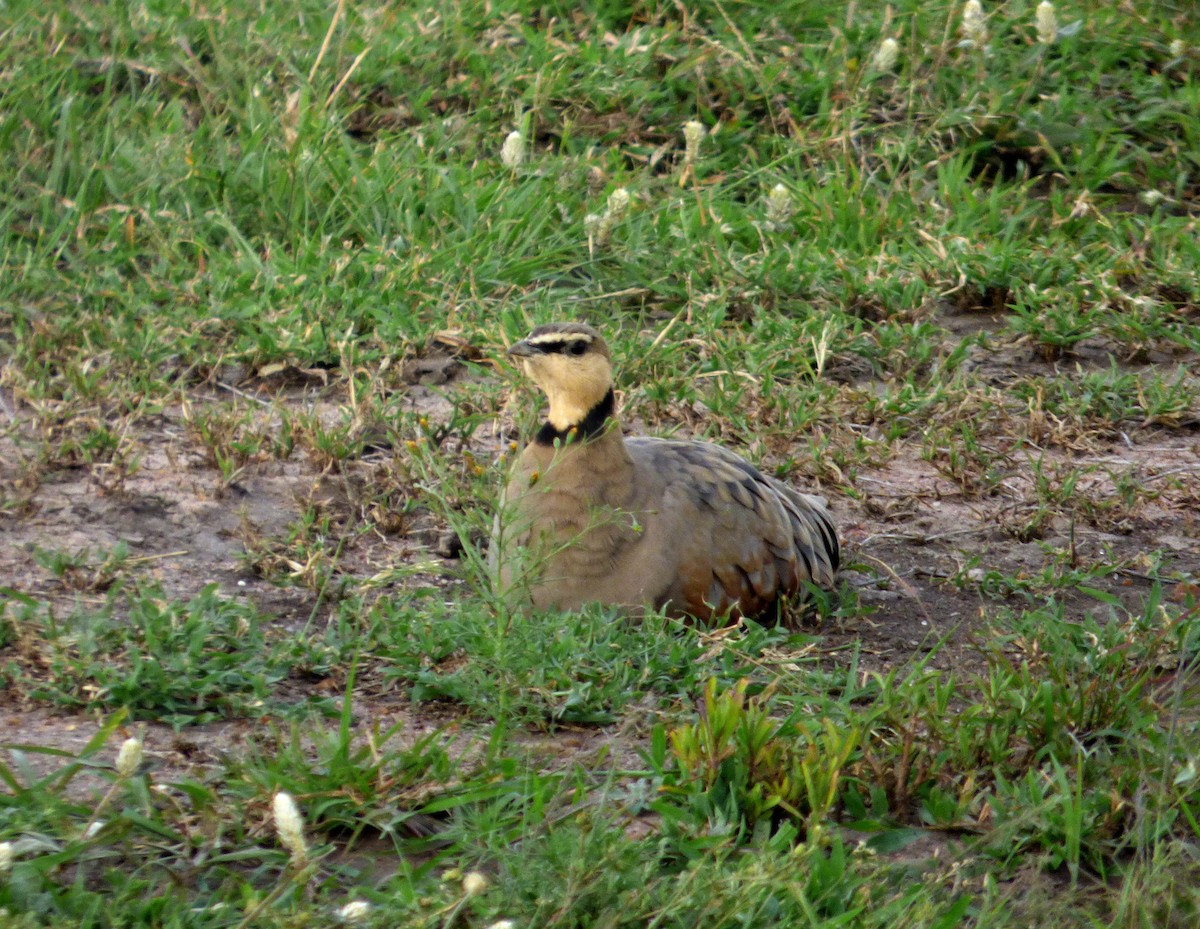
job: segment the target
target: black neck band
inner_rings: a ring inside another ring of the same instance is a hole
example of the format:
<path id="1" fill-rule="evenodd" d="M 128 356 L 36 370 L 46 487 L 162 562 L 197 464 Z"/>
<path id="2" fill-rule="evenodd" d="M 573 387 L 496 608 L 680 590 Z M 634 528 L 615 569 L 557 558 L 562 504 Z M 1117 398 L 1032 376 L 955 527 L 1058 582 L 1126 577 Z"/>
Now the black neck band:
<path id="1" fill-rule="evenodd" d="M 550 422 L 544 423 L 534 438 L 537 445 L 552 446 L 557 442 L 565 444 L 571 441 L 583 441 L 597 437 L 606 430 L 608 421 L 615 411 L 615 397 L 611 387 L 603 399 L 586 414 L 582 421 L 563 430 L 556 429 Z"/>

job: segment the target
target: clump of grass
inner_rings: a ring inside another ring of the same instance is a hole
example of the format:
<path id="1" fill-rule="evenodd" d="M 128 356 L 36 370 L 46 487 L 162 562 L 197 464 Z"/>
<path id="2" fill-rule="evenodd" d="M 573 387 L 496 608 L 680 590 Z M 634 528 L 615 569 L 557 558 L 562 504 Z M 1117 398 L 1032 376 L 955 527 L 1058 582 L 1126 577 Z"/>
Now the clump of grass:
<path id="1" fill-rule="evenodd" d="M 771 630 L 754 624 L 740 642 L 716 649 L 703 634 L 684 628 L 677 622 L 650 614 L 634 625 L 600 607 L 550 617 L 517 609 L 488 609 L 461 600 L 447 604 L 425 597 L 405 602 L 381 601 L 373 607 L 370 621 L 378 637 L 371 651 L 383 664 L 384 679 L 403 682 L 416 700 L 452 700 L 492 719 L 539 724 L 599 724 L 617 721 L 648 695 L 673 696 L 690 692 L 706 674 L 716 673 L 732 679 L 763 650 L 785 644 L 792 636 L 785 630 Z"/>
<path id="2" fill-rule="evenodd" d="M 1123 873 L 1129 852 L 1159 843 L 1187 843 L 1197 836 L 1190 753 L 1179 741 L 1183 693 L 1194 672 L 1198 625 L 1194 608 L 1171 612 L 1153 595 L 1143 614 L 1083 623 L 1068 621 L 1060 605 L 1021 614 L 995 638 L 986 670 L 976 677 L 922 669 L 879 676 L 836 693 L 795 695 L 797 708 L 784 717 L 772 717 L 769 708 L 787 701 L 747 697 L 746 681 L 722 691 L 710 680 L 696 719 L 667 734 L 658 730 L 649 758 L 667 792 L 656 808 L 686 837 L 700 829 L 738 841 L 765 842 L 774 831 L 818 833 L 840 814 L 877 836 L 871 842 L 880 849 L 913 840 L 913 826 L 928 825 L 978 834 L 971 847 L 1012 867 L 1032 861 L 1047 869 L 1066 867 L 1074 880 L 1084 873 L 1106 876 Z"/>
<path id="3" fill-rule="evenodd" d="M 768 826 L 775 817 L 787 817 L 817 830 L 835 804 L 846 764 L 856 751 L 862 732 L 853 725 L 838 725 L 831 721 L 804 720 L 795 714 L 779 722 L 772 720 L 765 700 L 747 698 L 745 681 L 718 695 L 715 679 L 705 685 L 702 710 L 696 723 L 677 728 L 670 733 L 671 752 L 680 771 L 678 791 L 693 798 L 710 822 L 753 832 L 760 824 Z"/>
<path id="4" fill-rule="evenodd" d="M 29 696 L 79 707 L 128 710 L 135 719 L 159 719 L 177 726 L 255 712 L 270 695 L 272 686 L 286 675 L 289 667 L 275 655 L 261 616 L 250 604 L 222 597 L 214 583 L 186 602 L 172 599 L 154 584 L 111 593 L 97 610 L 78 605 L 66 618 L 59 618 L 51 606 L 34 601 L 23 608 L 16 621 L 39 640 L 41 674 L 28 679 Z"/>

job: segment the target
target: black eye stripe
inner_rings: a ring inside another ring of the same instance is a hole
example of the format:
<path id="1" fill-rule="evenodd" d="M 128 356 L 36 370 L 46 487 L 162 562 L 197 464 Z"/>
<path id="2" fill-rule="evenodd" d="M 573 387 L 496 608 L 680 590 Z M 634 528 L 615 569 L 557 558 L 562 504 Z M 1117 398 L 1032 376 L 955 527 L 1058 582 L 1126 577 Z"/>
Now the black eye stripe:
<path id="1" fill-rule="evenodd" d="M 556 354 L 568 353 L 580 355 L 584 353 L 588 347 L 588 343 L 583 340 L 573 340 L 571 341 L 560 341 L 540 343 L 534 343 L 535 347 L 544 354 Z"/>

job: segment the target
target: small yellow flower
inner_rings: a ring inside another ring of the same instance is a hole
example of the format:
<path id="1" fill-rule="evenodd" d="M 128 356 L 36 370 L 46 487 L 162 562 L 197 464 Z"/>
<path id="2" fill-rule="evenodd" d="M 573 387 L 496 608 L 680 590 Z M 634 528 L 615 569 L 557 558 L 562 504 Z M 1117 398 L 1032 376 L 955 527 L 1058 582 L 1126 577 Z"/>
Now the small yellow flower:
<path id="1" fill-rule="evenodd" d="M 15 856 L 13 843 L 7 842 L 0 842 L 0 874 L 10 870 Z"/>
<path id="2" fill-rule="evenodd" d="M 1176 39 L 1171 41 L 1168 47 L 1168 53 L 1173 58 L 1178 58 L 1183 57 L 1186 52 L 1186 44 L 1180 39 Z"/>

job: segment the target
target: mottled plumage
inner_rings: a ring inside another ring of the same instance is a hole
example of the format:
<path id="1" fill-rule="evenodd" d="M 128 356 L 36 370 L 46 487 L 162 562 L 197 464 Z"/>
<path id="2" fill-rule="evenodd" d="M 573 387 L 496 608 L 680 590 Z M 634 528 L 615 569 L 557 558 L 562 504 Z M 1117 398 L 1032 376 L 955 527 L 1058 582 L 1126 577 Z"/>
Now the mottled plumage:
<path id="1" fill-rule="evenodd" d="M 647 605 L 704 618 L 729 612 L 751 616 L 764 612 L 782 596 L 798 593 L 807 581 L 830 588 L 839 565 L 839 541 L 823 503 L 764 475 L 736 454 L 709 443 L 640 437 L 625 439 L 615 418 L 610 355 L 598 332 L 586 325 L 563 323 L 540 327 L 510 350 L 551 401 L 547 421 L 523 453 L 506 490 L 504 530 L 493 540 L 503 588 L 524 591 L 536 606 L 570 609 L 592 601 L 622 606 L 634 612 Z"/>

